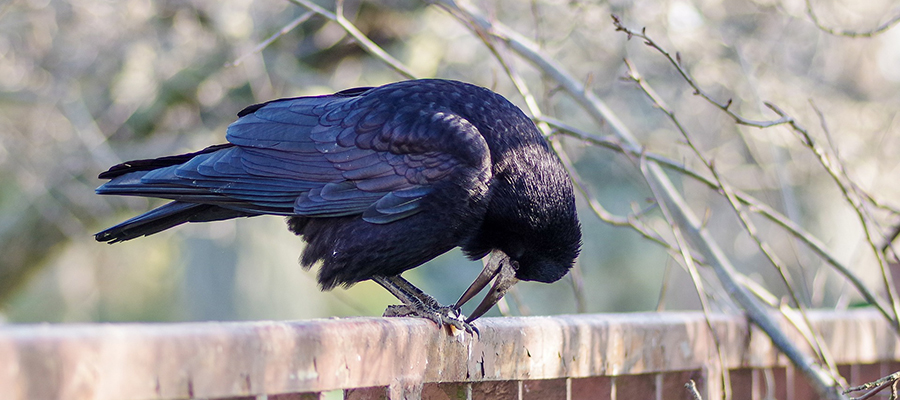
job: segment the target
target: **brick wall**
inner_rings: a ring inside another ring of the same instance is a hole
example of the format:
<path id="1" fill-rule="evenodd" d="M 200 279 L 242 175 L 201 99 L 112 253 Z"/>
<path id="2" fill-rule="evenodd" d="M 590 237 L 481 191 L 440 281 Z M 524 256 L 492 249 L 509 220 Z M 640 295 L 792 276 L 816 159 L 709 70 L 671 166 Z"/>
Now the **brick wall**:
<path id="1" fill-rule="evenodd" d="M 701 313 L 638 313 L 519 318 L 488 318 L 477 321 L 482 337 L 448 333 L 427 321 L 415 319 L 354 318 L 304 321 L 159 324 L 15 325 L 0 326 L 0 383 L 5 399 L 170 399 L 193 398 L 238 399 L 319 399 L 325 391 L 343 390 L 345 399 L 414 398 L 463 399 L 691 399 L 683 384 L 689 379 L 695 379 L 705 399 L 721 398 L 721 366 L 728 370 L 733 399 L 814 399 L 810 388 L 761 333 L 737 316 L 714 315 L 709 323 L 715 328 L 722 354 L 718 355 L 705 318 Z M 900 369 L 897 338 L 877 312 L 857 310 L 850 312 L 813 312 L 810 317 L 845 379 L 855 385 Z M 802 337 L 785 323 L 791 338 L 802 344 Z"/>

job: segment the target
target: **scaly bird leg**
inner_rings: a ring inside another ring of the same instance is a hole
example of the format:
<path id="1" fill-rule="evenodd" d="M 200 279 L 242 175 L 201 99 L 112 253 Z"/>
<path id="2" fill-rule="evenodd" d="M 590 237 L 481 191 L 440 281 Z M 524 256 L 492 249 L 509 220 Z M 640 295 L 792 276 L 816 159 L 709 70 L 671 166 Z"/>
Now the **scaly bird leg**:
<path id="1" fill-rule="evenodd" d="M 465 321 L 464 317 L 459 313 L 458 308 L 443 306 L 436 300 L 422 291 L 400 276 L 377 276 L 372 279 L 382 286 L 401 301 L 403 305 L 389 306 L 383 316 L 388 317 L 394 317 L 415 316 L 429 319 L 441 326 L 451 326 L 470 333 L 477 333 L 477 329 Z"/>

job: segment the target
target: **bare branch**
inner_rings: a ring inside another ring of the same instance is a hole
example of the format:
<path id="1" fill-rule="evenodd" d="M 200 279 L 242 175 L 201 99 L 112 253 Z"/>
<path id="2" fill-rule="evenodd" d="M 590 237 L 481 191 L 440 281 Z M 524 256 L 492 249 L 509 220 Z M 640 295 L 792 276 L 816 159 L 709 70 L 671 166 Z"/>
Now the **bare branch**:
<path id="1" fill-rule="evenodd" d="M 732 188 L 734 195 L 740 202 L 748 206 L 748 211 L 756 213 L 773 222 L 804 243 L 850 282 L 853 287 L 863 296 L 867 303 L 877 308 L 882 315 L 896 326 L 897 322 L 880 299 L 865 285 L 862 279 L 846 265 L 840 261 L 828 250 L 826 245 L 805 229 L 771 207 L 752 196 L 738 189 Z M 713 178 L 692 169 L 681 163 L 651 152 L 640 153 L 638 150 L 622 144 L 616 137 L 602 137 L 577 129 L 562 122 L 548 117 L 544 117 L 545 121 L 557 128 L 561 133 L 589 143 L 619 152 L 629 154 L 634 157 L 642 156 L 657 163 L 665 168 L 682 173 L 706 185 L 714 190 L 720 190 Z M 626 222 L 618 226 L 627 226 Z M 609 223 L 616 222 L 603 220 Z"/>
<path id="2" fill-rule="evenodd" d="M 685 385 L 686 390 L 688 390 L 694 400 L 702 400 L 702 398 L 696 386 L 696 384 L 693 380 L 689 380 Z"/>
<path id="3" fill-rule="evenodd" d="M 897 24 L 900 19 L 900 15 L 899 13 L 877 27 L 867 31 L 856 31 L 840 29 L 829 27 L 820 21 L 813 8 L 810 0 L 806 0 L 806 8 L 807 14 L 817 27 L 821 30 L 832 35 L 849 37 L 853 38 L 870 37 L 883 33 Z"/>
<path id="4" fill-rule="evenodd" d="M 725 288 L 745 310 L 751 321 L 761 328 L 807 378 L 813 385 L 819 395 L 828 398 L 839 398 L 838 394 L 833 390 L 836 386 L 834 378 L 809 359 L 793 345 L 768 316 L 756 300 L 752 298 L 746 290 L 735 281 L 736 272 L 731 264 L 715 243 L 713 239 L 691 212 L 677 192 L 673 188 L 662 192 L 669 196 L 666 200 L 678 206 L 673 208 L 681 213 L 677 214 L 679 225 L 693 228 L 691 234 L 696 235 L 695 244 L 708 260 Z M 637 33 L 624 27 L 617 16 L 612 17 L 617 30 L 626 32 L 629 37 L 638 36 L 645 40 L 645 44 L 662 53 L 688 82 L 695 88 L 696 93 L 728 114 L 739 124 L 764 127 L 786 124 L 797 125 L 794 119 L 780 113 L 781 119 L 773 121 L 749 121 L 730 111 L 730 101 L 723 104 L 717 102 L 699 88 L 687 72 L 681 67 L 681 63 L 649 38 L 644 31 Z M 659 184 L 672 185 L 669 181 L 660 179 Z"/>
<path id="5" fill-rule="evenodd" d="M 820 163 L 841 191 L 844 197 L 851 206 L 857 215 L 868 243 L 879 264 L 885 290 L 888 296 L 888 300 L 893 310 L 894 318 L 890 319 L 894 324 L 895 331 L 900 332 L 900 304 L 898 298 L 885 257 L 873 238 L 870 223 L 871 218 L 852 185 L 839 161 L 830 156 L 818 145 L 805 128 L 794 122 L 789 123 L 795 133 L 799 135 L 804 145 L 816 155 Z M 772 103 L 766 103 L 767 106 L 782 117 L 788 115 Z"/>
<path id="6" fill-rule="evenodd" d="M 341 14 L 342 6 L 342 0 L 338 0 L 336 4 L 337 13 L 333 13 L 328 11 L 309 0 L 288 0 L 291 2 L 306 8 L 315 13 L 327 19 L 337 23 L 351 36 L 355 39 L 364 50 L 377 58 L 382 60 L 400 74 L 409 79 L 416 79 L 415 74 L 401 62 L 389 54 L 373 42 L 354 25 Z"/>
<path id="7" fill-rule="evenodd" d="M 709 317 L 711 311 L 708 303 L 706 299 L 706 293 L 700 277 L 699 272 L 690 253 L 689 246 L 682 233 L 680 228 L 681 224 L 674 218 L 669 209 L 666 201 L 660 201 L 659 204 L 661 210 L 667 221 L 670 223 L 677 247 L 697 293 L 707 325 L 716 347 L 716 354 L 720 365 L 725 365 L 717 333 L 711 323 Z M 652 191 L 658 199 L 663 200 L 662 194 L 654 184 L 655 180 L 650 177 L 647 167 L 646 159 L 641 159 L 641 170 L 645 175 Z M 731 387 L 727 371 L 723 369 L 720 383 L 722 389 L 726 394 L 724 398 L 730 398 L 730 393 Z"/>
<path id="8" fill-rule="evenodd" d="M 613 15 L 613 22 L 617 30 L 624 32 L 630 37 L 640 37 L 650 47 L 655 49 L 668 59 L 688 84 L 695 90 L 695 94 L 699 95 L 722 110 L 734 119 L 736 123 L 761 128 L 786 124 L 798 135 L 804 145 L 813 151 L 823 166 L 839 187 L 847 200 L 856 212 L 866 233 L 867 241 L 873 249 L 881 267 L 882 276 L 888 295 L 888 299 L 893 315 L 888 315 L 886 310 L 882 310 L 886 318 L 893 323 L 895 331 L 900 332 L 900 305 L 897 301 L 897 296 L 893 287 L 890 283 L 889 273 L 884 257 L 872 239 L 866 212 L 858 197 L 853 195 L 851 185 L 846 183 L 846 176 L 834 161 L 817 145 L 807 129 L 776 105 L 768 102 L 764 103 L 767 107 L 778 115 L 780 119 L 769 121 L 750 121 L 736 114 L 729 109 L 731 103 L 730 99 L 726 104 L 719 103 L 713 99 L 700 87 L 696 83 L 691 76 L 682 66 L 680 61 L 674 58 L 646 34 L 644 29 L 638 33 L 622 25 L 618 17 Z M 872 304 L 876 304 L 875 299 L 858 279 L 851 279 L 855 286 Z M 848 277 L 853 276 L 846 268 L 837 268 L 841 273 Z"/>
<path id="9" fill-rule="evenodd" d="M 647 178 L 652 185 L 657 185 L 662 198 L 672 206 L 672 215 L 679 225 L 686 228 L 684 232 L 710 264 L 730 295 L 747 311 L 749 319 L 766 332 L 780 348 L 807 377 L 820 395 L 829 399 L 837 399 L 840 395 L 834 390 L 836 382 L 816 364 L 794 346 L 771 318 L 748 292 L 734 281 L 735 269 L 709 232 L 705 230 L 659 165 L 651 160 L 646 160 Z M 632 133 L 596 95 L 589 91 L 563 67 L 540 50 L 537 45 L 521 35 L 499 23 L 492 22 L 470 6 L 450 0 L 436 0 L 447 10 L 465 23 L 479 26 L 481 30 L 504 42 L 514 51 L 532 63 L 550 78 L 554 80 L 598 122 L 608 124 L 623 142 L 635 148 L 642 148 Z"/>
<path id="10" fill-rule="evenodd" d="M 241 64 L 243 60 L 252 55 L 260 53 L 263 50 L 276 40 L 294 29 L 301 24 L 305 22 L 316 13 L 312 11 L 308 11 L 292 21 L 283 27 L 277 32 L 256 46 L 252 51 L 241 56 L 232 62 L 225 65 L 227 67 L 235 67 Z"/>
<path id="11" fill-rule="evenodd" d="M 783 263 L 766 241 L 761 238 L 755 225 L 747 214 L 743 205 L 737 198 L 732 187 L 723 180 L 713 162 L 707 159 L 698 147 L 692 136 L 670 108 L 664 104 L 659 96 L 640 75 L 633 65 L 626 59 L 626 64 L 628 71 L 628 76 L 653 103 L 655 107 L 663 112 L 680 133 L 689 147 L 712 174 L 717 190 L 726 197 L 739 219 L 744 229 L 755 242 L 757 246 L 777 271 L 802 317 L 801 321 L 793 321 L 803 323 L 797 328 L 801 331 L 812 333 L 810 320 L 802 303 L 798 298 L 794 289 L 792 281 Z M 839 376 L 833 361 L 824 350 L 818 335 L 812 334 L 810 343 L 817 353 L 819 357 L 829 368 L 834 376 Z"/>
<path id="12" fill-rule="evenodd" d="M 649 37 L 646 34 L 645 29 L 638 33 L 624 26 L 618 16 L 612 15 L 613 23 L 617 31 L 625 32 L 629 39 L 636 37 L 643 39 L 645 44 L 662 54 L 676 69 L 682 77 L 694 90 L 694 94 L 700 96 L 730 116 L 737 124 L 759 128 L 764 128 L 793 123 L 792 117 L 782 116 L 782 118 L 774 120 L 751 120 L 737 114 L 731 110 L 732 99 L 729 99 L 723 103 L 716 100 L 696 83 L 691 75 L 683 68 L 679 53 L 674 57 Z"/>
<path id="13" fill-rule="evenodd" d="M 895 400 L 897 397 L 896 383 L 900 382 L 900 371 L 894 373 L 879 379 L 873 382 L 869 382 L 864 384 L 846 389 L 842 394 L 847 394 L 860 391 L 869 391 L 862 396 L 854 398 L 852 400 L 864 400 L 870 398 L 887 387 L 892 386 L 891 400 Z"/>

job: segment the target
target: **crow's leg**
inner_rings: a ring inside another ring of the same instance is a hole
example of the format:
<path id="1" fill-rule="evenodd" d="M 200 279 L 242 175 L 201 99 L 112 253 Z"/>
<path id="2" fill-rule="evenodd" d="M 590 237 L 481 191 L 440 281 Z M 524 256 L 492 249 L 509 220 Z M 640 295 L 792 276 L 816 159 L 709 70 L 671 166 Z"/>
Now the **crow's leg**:
<path id="1" fill-rule="evenodd" d="M 436 300 L 422 291 L 400 276 L 377 276 L 372 279 L 382 286 L 401 301 L 402 305 L 389 306 L 383 316 L 388 317 L 395 317 L 414 316 L 429 319 L 441 326 L 452 326 L 460 330 L 464 330 L 471 333 L 477 333 L 477 329 L 465 321 L 465 317 L 461 315 L 458 309 L 454 307 L 443 306 Z"/>

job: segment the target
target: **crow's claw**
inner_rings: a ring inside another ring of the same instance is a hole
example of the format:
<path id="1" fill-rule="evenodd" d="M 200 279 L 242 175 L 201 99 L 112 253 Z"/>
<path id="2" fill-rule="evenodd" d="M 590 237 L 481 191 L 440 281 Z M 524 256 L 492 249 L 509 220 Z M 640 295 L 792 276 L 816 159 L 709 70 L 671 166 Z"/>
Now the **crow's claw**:
<path id="1" fill-rule="evenodd" d="M 480 333 L 476 327 L 470 323 L 465 321 L 465 316 L 460 313 L 458 309 L 446 306 L 431 307 L 427 306 L 420 308 L 407 305 L 391 305 L 385 311 L 383 317 L 418 317 L 428 319 L 443 327 L 450 327 L 473 334 L 480 335 Z"/>

